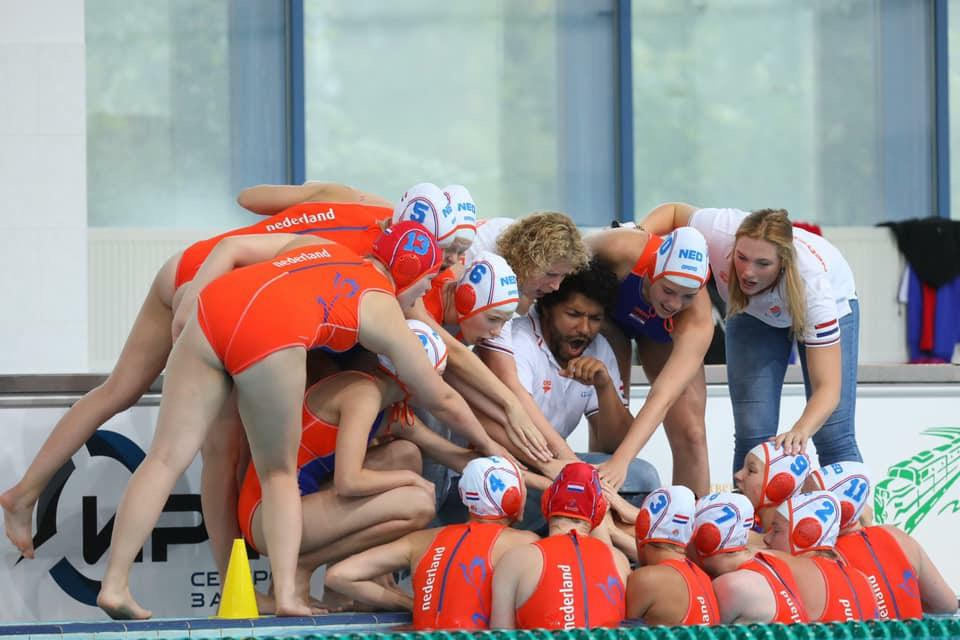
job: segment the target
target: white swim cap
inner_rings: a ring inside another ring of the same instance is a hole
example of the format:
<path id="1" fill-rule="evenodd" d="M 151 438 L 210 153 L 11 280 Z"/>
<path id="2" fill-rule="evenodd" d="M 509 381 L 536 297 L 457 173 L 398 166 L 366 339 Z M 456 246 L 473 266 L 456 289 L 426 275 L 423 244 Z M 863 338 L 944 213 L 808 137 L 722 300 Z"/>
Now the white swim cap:
<path id="1" fill-rule="evenodd" d="M 802 453 L 795 456 L 786 454 L 782 448 L 776 448 L 773 442 L 764 442 L 751 449 L 748 453 L 757 457 L 763 465 L 763 479 L 761 487 L 760 503 L 756 506 L 757 510 L 770 506 L 778 505 L 791 496 L 797 494 L 801 489 L 811 467 L 809 457 Z"/>
<path id="2" fill-rule="evenodd" d="M 794 554 L 816 550 L 829 550 L 834 548 L 839 533 L 841 512 L 837 499 L 828 491 L 817 491 L 795 495 L 778 507 L 776 511 L 788 521 L 790 554 Z"/>
<path id="3" fill-rule="evenodd" d="M 712 494 L 700 499 L 696 505 L 693 539 L 695 547 L 702 557 L 744 550 L 747 546 L 748 536 L 754 522 L 754 509 L 748 498 L 741 494 L 724 492 Z"/>
<path id="4" fill-rule="evenodd" d="M 687 226 L 678 228 L 662 238 L 662 243 L 658 250 L 651 282 L 663 277 L 680 286 L 696 289 L 703 287 L 709 278 L 709 265 L 707 245 L 704 236 L 695 228 Z"/>
<path id="5" fill-rule="evenodd" d="M 487 310 L 495 308 L 512 314 L 519 304 L 519 293 L 517 279 L 513 271 L 504 258 L 494 253 L 483 251 L 466 268 L 458 283 L 455 292 L 455 305 L 460 321 Z"/>
<path id="6" fill-rule="evenodd" d="M 635 524 L 635 535 L 638 548 L 644 544 L 651 542 L 667 543 L 685 548 L 692 535 L 696 503 L 694 493 L 686 486 L 676 485 L 658 489 L 650 493 L 643 502 Z"/>
<path id="7" fill-rule="evenodd" d="M 446 366 L 447 352 L 447 347 L 438 333 L 424 322 L 413 319 L 406 319 L 407 325 L 420 341 L 431 363 L 438 374 L 442 374 Z M 393 376 L 397 375 L 396 368 L 390 359 L 382 354 L 378 354 L 378 359 L 380 366 Z"/>
<path id="8" fill-rule="evenodd" d="M 468 245 L 472 245 L 476 237 L 477 229 L 477 210 L 476 205 L 469 191 L 463 185 L 448 185 L 442 189 L 447 199 L 447 206 L 456 217 L 456 222 L 453 234 L 453 239 L 463 239 L 467 241 Z"/>
<path id="9" fill-rule="evenodd" d="M 516 518 L 520 515 L 524 502 L 522 478 L 519 470 L 510 460 L 497 456 L 474 458 L 464 468 L 459 483 L 460 496 L 463 503 L 475 517 L 483 519 Z"/>
<path id="10" fill-rule="evenodd" d="M 844 529 L 854 523 L 860 516 L 869 499 L 870 491 L 870 482 L 869 469 L 864 463 L 855 461 L 845 461 L 827 465 L 814 471 L 810 475 L 817 485 L 818 489 L 831 492 L 840 504 L 841 513 L 840 528 Z"/>
<path id="11" fill-rule="evenodd" d="M 393 224 L 409 220 L 422 224 L 432 233 L 441 249 L 448 247 L 453 241 L 453 235 L 456 224 L 457 218 L 447 206 L 447 197 L 437 186 L 431 183 L 420 183 L 411 187 L 406 191 L 394 210 L 392 218 Z"/>

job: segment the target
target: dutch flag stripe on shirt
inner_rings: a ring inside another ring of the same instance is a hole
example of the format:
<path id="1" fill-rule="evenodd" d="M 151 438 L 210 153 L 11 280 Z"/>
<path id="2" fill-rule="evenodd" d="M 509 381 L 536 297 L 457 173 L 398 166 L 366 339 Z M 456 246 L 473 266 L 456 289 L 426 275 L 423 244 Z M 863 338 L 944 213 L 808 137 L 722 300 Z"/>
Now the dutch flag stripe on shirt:
<path id="1" fill-rule="evenodd" d="M 821 346 L 829 345 L 835 342 L 839 339 L 840 328 L 838 320 L 835 318 L 828 321 L 814 325 L 815 339 L 806 341 L 806 345 Z"/>

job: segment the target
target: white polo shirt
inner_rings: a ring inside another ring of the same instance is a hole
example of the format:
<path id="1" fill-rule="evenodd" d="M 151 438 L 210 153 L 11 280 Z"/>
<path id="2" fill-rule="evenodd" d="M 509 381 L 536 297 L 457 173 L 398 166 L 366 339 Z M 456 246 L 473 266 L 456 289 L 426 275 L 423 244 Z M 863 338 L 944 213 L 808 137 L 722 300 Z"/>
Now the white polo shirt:
<path id="1" fill-rule="evenodd" d="M 585 415 L 589 417 L 598 411 L 598 399 L 595 387 L 560 375 L 561 368 L 542 336 L 539 317 L 534 305 L 526 316 L 516 317 L 512 323 L 514 357 L 520 382 L 532 396 L 546 418 L 565 439 L 571 434 Z M 624 405 L 628 405 L 614 352 L 606 339 L 598 334 L 582 355 L 596 358 L 604 363 Z"/>
<path id="2" fill-rule="evenodd" d="M 804 345 L 813 347 L 828 346 L 840 341 L 839 318 L 851 313 L 849 300 L 856 299 L 855 284 L 852 271 L 840 252 L 823 237 L 795 227 L 793 231 L 793 242 L 797 258 L 797 267 L 805 289 L 806 315 L 803 337 Z M 736 231 L 749 212 L 733 209 L 710 209 L 699 209 L 691 216 L 689 224 L 703 234 L 707 242 L 710 262 L 719 294 L 726 303 L 729 297 L 728 282 L 730 277 L 731 257 L 734 248 Z M 787 328 L 793 324 L 786 301 L 784 283 L 782 279 L 778 285 L 758 295 L 751 296 L 744 312 L 773 327 Z"/>

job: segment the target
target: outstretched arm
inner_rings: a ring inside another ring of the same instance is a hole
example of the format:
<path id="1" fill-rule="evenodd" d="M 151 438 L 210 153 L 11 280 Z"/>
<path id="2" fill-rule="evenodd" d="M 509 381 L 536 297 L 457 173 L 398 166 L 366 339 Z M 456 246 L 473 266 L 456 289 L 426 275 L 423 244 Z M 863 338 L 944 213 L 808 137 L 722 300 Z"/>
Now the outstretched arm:
<path id="1" fill-rule="evenodd" d="M 784 452 L 790 455 L 796 455 L 803 452 L 809 438 L 816 434 L 837 407 L 841 392 L 842 368 L 840 342 L 829 346 L 806 348 L 807 371 L 812 392 L 800 417 L 789 431 L 776 436 L 776 446 L 783 446 Z"/>
<path id="2" fill-rule="evenodd" d="M 273 215 L 290 207 L 305 202 L 360 202 L 380 206 L 393 207 L 393 203 L 373 194 L 363 192 L 343 184 L 308 181 L 301 185 L 259 185 L 247 188 L 240 192 L 237 199 L 239 205 L 252 212 L 264 215 Z"/>
<path id="3" fill-rule="evenodd" d="M 394 297 L 380 292 L 367 292 L 360 303 L 360 319 L 359 342 L 370 351 L 385 355 L 395 364 L 398 377 L 405 385 L 416 401 L 440 420 L 465 437 L 485 455 L 503 455 L 510 457 L 506 450 L 494 441 L 486 432 L 461 396 L 442 380 L 430 364 L 419 341 L 408 328 L 399 305 Z"/>
<path id="4" fill-rule="evenodd" d="M 550 450 L 559 458 L 567 460 L 575 460 L 576 456 L 565 440 L 552 426 L 540 410 L 530 393 L 524 388 L 517 375 L 516 365 L 513 355 L 487 348 L 477 347 L 477 354 L 495 376 L 503 382 L 517 397 L 526 413 L 532 420 L 545 439 Z"/>
<path id="5" fill-rule="evenodd" d="M 406 315 L 425 322 L 435 329 L 441 336 L 448 349 L 448 360 L 447 369 L 465 383 L 470 385 L 486 396 L 501 409 L 505 421 L 501 422 L 513 444 L 527 456 L 545 462 L 553 457 L 546 440 L 527 415 L 516 395 L 465 345 L 440 326 L 423 306 L 422 301 L 418 301 Z M 499 419 L 500 414 L 494 415 L 490 416 Z"/>
<path id="6" fill-rule="evenodd" d="M 713 336 L 713 324 L 707 292 L 701 289 L 691 307 L 680 314 L 675 323 L 672 351 L 663 368 L 652 384 L 646 400 L 634 419 L 626 436 L 609 460 L 598 466 L 601 478 L 615 489 L 619 489 L 625 478 L 629 462 L 636 456 L 665 417 L 668 411 L 703 366 L 703 360 Z"/>
<path id="7" fill-rule="evenodd" d="M 637 225 L 642 229 L 656 235 L 665 235 L 679 227 L 688 226 L 690 218 L 698 208 L 685 203 L 674 202 L 659 205 L 650 211 Z"/>
<path id="8" fill-rule="evenodd" d="M 435 490 L 432 483 L 413 471 L 400 469 L 386 470 L 377 470 L 364 467 L 370 429 L 376 418 L 382 397 L 370 385 L 354 384 L 348 390 L 350 400 L 341 406 L 339 425 L 336 437 L 336 463 L 334 473 L 334 487 L 337 495 L 344 497 L 358 497 L 375 495 L 406 485 L 418 486 L 431 493 Z"/>
<path id="9" fill-rule="evenodd" d="M 396 436 L 410 441 L 417 445 L 424 454 L 456 472 L 460 473 L 469 461 L 477 457 L 477 453 L 459 446 L 431 430 L 415 417 L 413 427 L 403 427 L 393 432 Z"/>
<path id="10" fill-rule="evenodd" d="M 401 592 L 388 589 L 372 580 L 376 578 L 400 569 L 411 567 L 414 552 L 412 538 L 422 532 L 417 532 L 403 537 L 393 542 L 375 547 L 349 557 L 328 568 L 325 575 L 325 584 L 330 588 L 353 599 L 367 603 L 381 610 L 412 610 L 413 602 L 411 597 Z"/>

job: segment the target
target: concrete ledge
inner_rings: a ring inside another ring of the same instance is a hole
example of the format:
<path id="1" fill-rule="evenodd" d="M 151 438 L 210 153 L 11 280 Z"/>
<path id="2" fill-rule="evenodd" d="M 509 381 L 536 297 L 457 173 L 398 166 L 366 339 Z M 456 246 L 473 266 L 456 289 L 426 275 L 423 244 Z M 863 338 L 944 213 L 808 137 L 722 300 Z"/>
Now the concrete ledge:
<path id="1" fill-rule="evenodd" d="M 85 393 L 103 382 L 106 378 L 105 374 L 10 374 L 0 376 L 0 395 L 72 396 Z M 863 364 L 859 366 L 858 379 L 859 384 L 931 384 L 960 383 L 960 366 L 947 364 L 918 365 L 896 364 Z M 707 384 L 727 384 L 726 367 L 722 365 L 705 365 Z M 800 365 L 790 365 L 786 374 L 786 383 L 802 383 Z M 632 384 L 637 385 L 649 384 L 641 367 L 635 365 L 632 369 Z M 162 375 L 150 388 L 148 394 L 160 394 L 162 383 Z"/>

